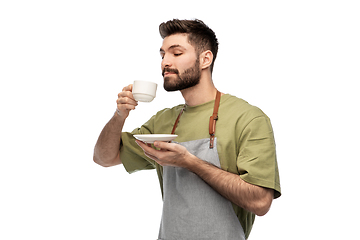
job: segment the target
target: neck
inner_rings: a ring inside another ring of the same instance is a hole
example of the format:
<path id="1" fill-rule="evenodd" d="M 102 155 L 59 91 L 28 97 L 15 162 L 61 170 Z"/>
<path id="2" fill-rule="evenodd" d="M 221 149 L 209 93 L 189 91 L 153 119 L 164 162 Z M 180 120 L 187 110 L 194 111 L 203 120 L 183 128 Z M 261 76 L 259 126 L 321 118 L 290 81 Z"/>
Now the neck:
<path id="1" fill-rule="evenodd" d="M 187 89 L 181 90 L 182 95 L 185 100 L 185 103 L 189 106 L 194 106 L 202 104 L 215 99 L 217 91 L 217 90 L 214 85 L 212 80 L 211 75 L 209 76 L 202 76 L 198 84 L 195 86 Z"/>

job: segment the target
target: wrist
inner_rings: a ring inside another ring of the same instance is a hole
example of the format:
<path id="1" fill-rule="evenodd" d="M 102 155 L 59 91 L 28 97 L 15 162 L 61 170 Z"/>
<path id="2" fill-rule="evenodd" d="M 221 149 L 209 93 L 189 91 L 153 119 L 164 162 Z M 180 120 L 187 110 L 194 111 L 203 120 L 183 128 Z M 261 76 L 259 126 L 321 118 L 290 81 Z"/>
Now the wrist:
<path id="1" fill-rule="evenodd" d="M 188 156 L 184 159 L 186 159 L 185 164 L 185 168 L 192 172 L 194 172 L 196 175 L 198 172 L 200 168 L 201 170 L 201 165 L 205 162 L 194 155 L 190 153 L 188 153 Z"/>
<path id="2" fill-rule="evenodd" d="M 115 113 L 116 115 L 121 117 L 122 115 L 119 109 L 117 107 Z"/>
<path id="3" fill-rule="evenodd" d="M 113 118 L 117 119 L 117 121 L 121 120 L 119 121 L 124 122 L 126 118 L 126 117 L 123 116 L 123 115 L 117 107 L 116 110 L 114 113 Z"/>

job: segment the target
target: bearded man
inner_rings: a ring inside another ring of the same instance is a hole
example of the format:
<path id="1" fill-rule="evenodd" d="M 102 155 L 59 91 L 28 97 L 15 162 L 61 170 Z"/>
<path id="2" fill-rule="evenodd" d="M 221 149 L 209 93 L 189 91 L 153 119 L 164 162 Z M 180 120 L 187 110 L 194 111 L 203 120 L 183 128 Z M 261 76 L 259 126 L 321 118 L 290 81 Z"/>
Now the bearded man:
<path id="1" fill-rule="evenodd" d="M 258 108 L 237 97 L 219 92 L 213 84 L 212 73 L 218 49 L 218 41 L 214 32 L 200 20 L 179 20 L 175 19 L 161 24 L 159 28 L 163 43 L 160 49 L 162 74 L 164 79 L 164 89 L 168 91 L 180 91 L 186 103 L 174 107 L 161 110 L 141 126 L 130 133 L 121 131 L 126 119 L 137 104 L 132 94 L 132 84 L 126 86 L 118 95 L 116 112 L 101 132 L 94 151 L 94 161 L 100 165 L 106 167 L 122 164 L 129 173 L 145 169 L 156 169 L 163 196 L 163 206 L 162 219 L 158 238 L 163 240 L 172 239 L 248 239 L 256 215 L 263 216 L 269 211 L 273 199 L 281 195 L 280 184 L 273 132 L 269 118 Z M 167 142 L 155 141 L 153 146 L 135 139 L 133 134 L 161 134 L 170 133 L 177 134 L 176 142 Z"/>

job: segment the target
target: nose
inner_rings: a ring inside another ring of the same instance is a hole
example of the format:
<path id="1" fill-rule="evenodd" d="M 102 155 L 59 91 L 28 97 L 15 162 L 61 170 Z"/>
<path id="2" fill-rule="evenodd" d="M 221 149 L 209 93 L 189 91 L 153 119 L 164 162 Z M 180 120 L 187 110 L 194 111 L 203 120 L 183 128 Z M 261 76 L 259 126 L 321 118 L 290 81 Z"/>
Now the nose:
<path id="1" fill-rule="evenodd" d="M 161 67 L 162 69 L 171 67 L 172 65 L 169 58 L 165 56 L 164 56 L 161 63 Z"/>

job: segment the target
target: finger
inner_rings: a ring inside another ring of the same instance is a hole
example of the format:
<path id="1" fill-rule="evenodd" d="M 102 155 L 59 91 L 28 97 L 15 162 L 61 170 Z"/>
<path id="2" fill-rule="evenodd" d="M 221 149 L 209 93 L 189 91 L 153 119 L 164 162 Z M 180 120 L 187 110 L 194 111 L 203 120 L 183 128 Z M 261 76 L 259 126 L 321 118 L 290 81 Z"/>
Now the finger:
<path id="1" fill-rule="evenodd" d="M 122 91 L 128 91 L 132 92 L 132 88 L 133 84 L 129 84 L 129 85 L 123 88 Z"/>
<path id="2" fill-rule="evenodd" d="M 136 106 L 138 105 L 138 102 L 131 98 L 127 97 L 119 97 L 116 101 L 117 104 L 128 104 Z"/>
<path id="3" fill-rule="evenodd" d="M 154 144 L 154 146 L 161 149 L 162 150 L 168 150 L 168 151 L 173 149 L 173 143 L 164 142 L 160 141 L 155 141 Z"/>
<path id="4" fill-rule="evenodd" d="M 137 109 L 136 108 L 136 106 L 131 104 L 118 104 L 117 107 L 118 110 L 121 111 L 129 112 L 129 111 Z"/>
<path id="5" fill-rule="evenodd" d="M 119 93 L 118 92 L 118 96 L 119 100 L 121 98 L 129 98 L 134 100 L 135 102 L 135 99 L 131 91 L 123 91 Z"/>
<path id="6" fill-rule="evenodd" d="M 150 149 L 152 149 L 150 144 L 150 147 L 149 144 L 146 143 L 139 140 L 135 140 L 135 141 L 145 152 L 149 152 Z"/>
<path id="7" fill-rule="evenodd" d="M 119 93 L 119 98 L 116 100 L 117 106 L 119 110 L 124 109 L 129 110 L 133 110 L 136 108 L 134 107 L 138 105 L 138 102 L 134 100 L 131 92 L 127 92 L 128 94 L 127 94 L 123 92 L 121 93 Z M 128 95 L 129 93 L 131 95 Z"/>
<path id="8" fill-rule="evenodd" d="M 136 140 L 136 142 L 143 150 L 145 155 L 149 157 L 154 160 L 157 159 L 156 155 L 157 151 L 151 147 L 151 145 L 138 140 Z"/>
<path id="9" fill-rule="evenodd" d="M 145 156 L 146 156 L 151 159 L 157 162 L 158 162 L 158 158 L 157 158 L 154 156 L 146 152 L 144 152 Z"/>

